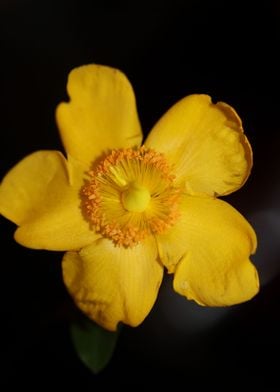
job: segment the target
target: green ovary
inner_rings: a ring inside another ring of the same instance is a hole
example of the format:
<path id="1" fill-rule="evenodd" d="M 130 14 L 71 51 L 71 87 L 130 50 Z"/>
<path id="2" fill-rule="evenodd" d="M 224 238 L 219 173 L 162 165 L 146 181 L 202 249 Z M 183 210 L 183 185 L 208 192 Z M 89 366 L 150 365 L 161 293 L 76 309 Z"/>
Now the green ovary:
<path id="1" fill-rule="evenodd" d="M 122 202 L 123 206 L 127 211 L 132 212 L 143 212 L 148 207 L 151 198 L 150 193 L 147 188 L 142 186 L 135 182 L 132 182 L 128 187 L 122 194 Z"/>

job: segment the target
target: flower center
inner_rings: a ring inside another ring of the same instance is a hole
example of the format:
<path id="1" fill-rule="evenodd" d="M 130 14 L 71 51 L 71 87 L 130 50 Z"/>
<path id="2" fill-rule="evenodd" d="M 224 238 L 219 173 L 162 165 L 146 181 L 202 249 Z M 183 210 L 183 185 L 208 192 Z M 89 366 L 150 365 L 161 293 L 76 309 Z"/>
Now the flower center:
<path id="1" fill-rule="evenodd" d="M 127 211 L 132 212 L 142 212 L 146 209 L 149 204 L 151 197 L 148 189 L 145 187 L 141 185 L 136 182 L 133 182 L 133 183 L 129 185 L 127 189 L 122 193 L 122 198 L 121 198 L 123 206 Z"/>
<path id="2" fill-rule="evenodd" d="M 83 213 L 93 229 L 104 237 L 111 239 L 117 246 L 132 247 L 150 235 L 160 234 L 175 223 L 179 215 L 178 206 L 180 191 L 174 184 L 174 178 L 164 155 L 143 146 L 139 148 L 114 150 L 88 172 L 88 178 L 81 190 L 82 204 Z"/>

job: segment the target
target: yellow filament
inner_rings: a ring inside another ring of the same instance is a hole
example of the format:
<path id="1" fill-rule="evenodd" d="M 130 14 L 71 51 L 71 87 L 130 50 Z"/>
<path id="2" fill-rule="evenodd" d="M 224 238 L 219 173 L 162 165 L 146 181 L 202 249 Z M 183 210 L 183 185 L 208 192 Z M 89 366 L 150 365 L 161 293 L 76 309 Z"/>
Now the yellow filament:
<path id="1" fill-rule="evenodd" d="M 174 186 L 174 179 L 164 155 L 143 146 L 139 148 L 114 150 L 109 154 L 95 167 L 89 171 L 89 179 L 81 189 L 82 205 L 83 214 L 94 230 L 103 236 L 110 239 L 118 246 L 131 247 L 142 241 L 146 236 L 161 233 L 177 221 L 179 214 L 178 202 L 180 194 L 180 190 Z"/>

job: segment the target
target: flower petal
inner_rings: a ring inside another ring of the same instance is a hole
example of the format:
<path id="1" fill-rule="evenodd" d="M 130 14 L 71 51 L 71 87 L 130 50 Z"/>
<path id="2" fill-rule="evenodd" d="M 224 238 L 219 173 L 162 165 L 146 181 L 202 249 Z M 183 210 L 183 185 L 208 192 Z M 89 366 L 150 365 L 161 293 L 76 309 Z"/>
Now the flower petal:
<path id="1" fill-rule="evenodd" d="M 215 306 L 227 306 L 245 301 L 253 297 L 259 291 L 259 283 L 257 271 L 249 259 L 249 255 L 255 251 L 256 245 L 256 236 L 251 226 L 235 209 L 225 202 L 217 199 L 202 198 L 186 196 L 183 202 L 181 218 L 170 237 L 174 241 L 166 246 L 164 237 L 160 239 L 160 253 L 163 263 L 168 266 L 171 257 L 175 258 L 178 263 L 175 270 L 174 283 L 174 290 L 202 305 Z M 176 246 L 176 241 L 185 243 L 185 248 Z"/>
<path id="2" fill-rule="evenodd" d="M 96 240 L 97 235 L 89 229 L 88 223 L 84 220 L 80 208 L 79 190 L 82 184 L 82 171 L 77 165 L 70 170 L 72 174 L 72 187 L 69 183 L 68 165 L 63 155 L 56 151 L 38 151 L 26 157 L 7 173 L 0 186 L 0 213 L 10 220 L 20 226 L 15 233 L 15 239 L 21 244 L 30 248 L 56 250 L 65 250 L 78 249 Z"/>
<path id="3" fill-rule="evenodd" d="M 183 183 L 187 192 L 193 195 L 223 195 L 231 193 L 241 187 L 248 177 L 252 166 L 252 154 L 249 142 L 243 133 L 241 121 L 234 109 L 222 102 L 213 105 L 210 97 L 206 95 L 190 95 L 177 103 L 163 116 L 155 126 L 148 137 L 145 145 L 164 153 L 174 167 L 178 182 Z"/>
<path id="4" fill-rule="evenodd" d="M 102 239 L 78 252 L 67 252 L 63 259 L 63 271 L 64 281 L 70 293 L 73 297 L 78 307 L 92 319 L 105 328 L 111 330 L 116 330 L 118 322 L 123 322 L 132 326 L 138 326 L 149 313 L 156 299 L 159 287 L 162 281 L 163 269 L 157 260 L 157 252 L 154 240 L 150 240 L 130 248 L 116 247 L 110 240 Z"/>
<path id="5" fill-rule="evenodd" d="M 134 93 L 132 88 L 128 80 L 123 73 L 118 70 L 109 67 L 97 65 L 88 65 L 76 68 L 70 72 L 67 87 L 70 98 L 69 104 L 64 102 L 59 105 L 56 113 L 57 121 L 65 148 L 67 153 L 87 164 L 91 163 L 109 149 L 126 148 L 140 145 L 142 140 L 142 134 L 137 112 Z"/>

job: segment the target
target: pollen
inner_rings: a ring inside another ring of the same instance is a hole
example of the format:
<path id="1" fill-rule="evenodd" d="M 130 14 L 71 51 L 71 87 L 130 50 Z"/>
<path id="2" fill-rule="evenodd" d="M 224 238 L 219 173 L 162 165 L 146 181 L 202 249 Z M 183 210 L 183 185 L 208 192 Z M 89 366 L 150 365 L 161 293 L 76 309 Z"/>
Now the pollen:
<path id="1" fill-rule="evenodd" d="M 143 147 L 113 150 L 87 173 L 88 177 L 81 190 L 82 210 L 92 229 L 113 241 L 116 246 L 133 247 L 150 235 L 155 235 L 163 232 L 175 223 L 179 216 L 179 210 L 178 206 L 181 192 L 174 184 L 175 177 L 172 172 L 164 155 L 151 149 Z"/>

